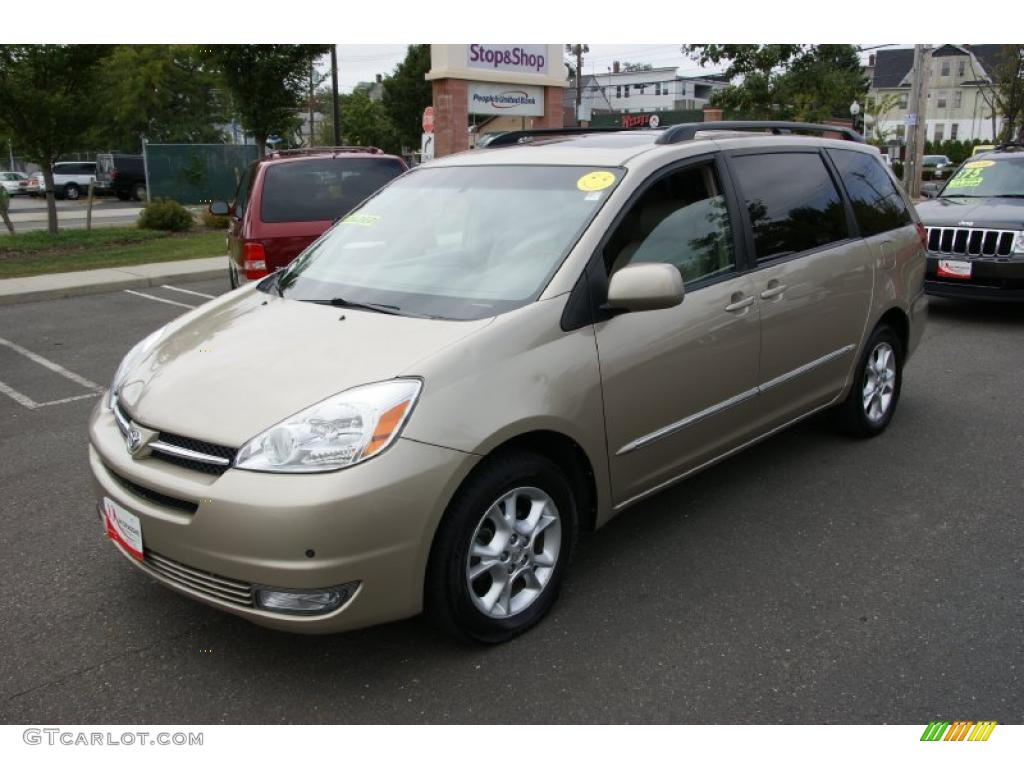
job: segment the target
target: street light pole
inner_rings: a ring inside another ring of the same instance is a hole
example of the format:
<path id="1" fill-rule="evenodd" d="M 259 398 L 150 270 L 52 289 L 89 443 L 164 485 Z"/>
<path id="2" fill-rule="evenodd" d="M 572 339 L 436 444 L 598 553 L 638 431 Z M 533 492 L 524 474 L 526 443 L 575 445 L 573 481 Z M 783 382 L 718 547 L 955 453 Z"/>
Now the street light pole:
<path id="1" fill-rule="evenodd" d="M 338 74 L 336 45 L 332 44 L 331 49 L 332 101 L 333 131 L 333 139 L 335 147 L 341 146 L 338 101 Z"/>

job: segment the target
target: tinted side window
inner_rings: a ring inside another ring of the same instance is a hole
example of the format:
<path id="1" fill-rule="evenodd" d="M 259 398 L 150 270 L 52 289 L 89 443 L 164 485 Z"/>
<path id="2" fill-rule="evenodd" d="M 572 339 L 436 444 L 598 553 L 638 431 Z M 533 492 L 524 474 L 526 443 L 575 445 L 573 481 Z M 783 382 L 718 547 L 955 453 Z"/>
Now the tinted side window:
<path id="1" fill-rule="evenodd" d="M 254 166 L 250 165 L 243 173 L 239 181 L 232 204 L 233 208 L 233 215 L 238 218 L 242 218 L 247 204 L 254 172 Z"/>
<path id="2" fill-rule="evenodd" d="M 644 263 L 667 263 L 677 267 L 686 283 L 734 271 L 735 263 L 729 214 L 713 166 L 706 165 L 670 174 L 654 183 L 630 209 L 605 248 L 606 265 L 610 274 L 629 264 Z"/>
<path id="3" fill-rule="evenodd" d="M 732 161 L 753 229 L 756 255 L 759 260 L 783 256 L 820 247 L 849 237 L 845 212 L 838 192 L 820 156 L 816 153 L 778 153 L 735 157 Z"/>
<path id="4" fill-rule="evenodd" d="M 843 184 L 852 203 L 861 234 L 866 237 L 899 228 L 912 222 L 911 216 L 903 199 L 896 189 L 891 178 L 877 159 L 864 153 L 847 150 L 827 150 L 838 170 Z"/>

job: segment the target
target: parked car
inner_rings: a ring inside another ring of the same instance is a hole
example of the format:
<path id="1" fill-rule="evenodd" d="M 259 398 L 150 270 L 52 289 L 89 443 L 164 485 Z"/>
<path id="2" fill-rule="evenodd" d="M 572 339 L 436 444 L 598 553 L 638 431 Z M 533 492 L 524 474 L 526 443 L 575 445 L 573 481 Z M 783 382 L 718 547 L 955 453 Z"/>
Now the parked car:
<path id="1" fill-rule="evenodd" d="M 924 155 L 922 162 L 922 180 L 939 180 L 950 177 L 955 169 L 955 165 L 946 155 Z"/>
<path id="2" fill-rule="evenodd" d="M 59 199 L 66 199 L 75 200 L 87 192 L 90 182 L 95 182 L 96 162 L 65 161 L 55 163 L 53 167 L 53 185 L 55 197 Z M 29 179 L 26 189 L 31 196 L 40 196 L 45 195 L 45 182 L 42 172 L 35 172 Z"/>
<path id="3" fill-rule="evenodd" d="M 898 405 L 905 362 L 921 340 L 925 319 L 923 232 L 913 209 L 874 150 L 845 128 L 849 140 L 765 135 L 765 124 L 725 122 L 616 133 L 513 132 L 479 150 L 428 162 L 403 175 L 352 211 L 286 268 L 187 313 L 140 342 L 127 354 L 91 418 L 89 456 L 106 533 L 134 566 L 175 591 L 260 624 L 298 632 L 333 632 L 411 616 L 422 610 L 453 633 L 486 642 L 502 642 L 530 628 L 551 608 L 568 571 L 577 537 L 674 483 L 817 412 L 827 410 L 848 433 L 867 438 L 884 432 Z M 282 160 L 255 167 L 257 181 L 266 170 L 306 165 Z"/>
<path id="4" fill-rule="evenodd" d="M 96 185 L 101 191 L 113 193 L 122 201 L 132 200 L 143 201 L 147 199 L 146 179 L 144 161 L 142 155 L 100 154 L 97 158 Z"/>
<path id="5" fill-rule="evenodd" d="M 215 202 L 209 207 L 212 213 L 230 216 L 228 233 L 229 277 L 232 287 L 257 279 L 287 265 L 336 221 L 381 187 L 408 169 L 402 158 L 383 153 L 375 148 L 344 147 L 279 151 L 253 164 L 242 174 L 233 203 Z"/>
<path id="6" fill-rule="evenodd" d="M 928 265 L 925 286 L 928 293 L 943 297 L 1006 300 L 1024 300 L 1024 146 L 1009 145 L 971 158 L 943 187 L 936 198 L 921 203 L 916 207 L 928 231 Z"/>
<path id="7" fill-rule="evenodd" d="M 0 183 L 9 195 L 26 194 L 27 190 L 27 175 L 20 172 L 7 171 L 9 172 L 0 172 Z"/>

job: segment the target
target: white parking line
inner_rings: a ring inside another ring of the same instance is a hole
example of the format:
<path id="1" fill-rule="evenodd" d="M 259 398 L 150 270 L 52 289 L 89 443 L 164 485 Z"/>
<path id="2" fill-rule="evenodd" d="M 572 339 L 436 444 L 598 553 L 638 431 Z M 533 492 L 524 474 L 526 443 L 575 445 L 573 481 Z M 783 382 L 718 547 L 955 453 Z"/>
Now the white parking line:
<path id="1" fill-rule="evenodd" d="M 181 288 L 169 285 L 162 285 L 161 287 L 165 289 L 182 293 L 211 299 L 216 298 L 214 295 Z"/>
<path id="2" fill-rule="evenodd" d="M 148 294 L 127 289 L 125 289 L 124 293 L 127 293 L 154 301 L 180 307 L 191 309 L 196 308 L 197 305 L 193 305 L 162 298 Z"/>
<path id="3" fill-rule="evenodd" d="M 36 409 L 40 405 L 30 398 L 0 381 L 0 392 L 6 395 L 28 409 Z"/>
<path id="4" fill-rule="evenodd" d="M 87 379 L 57 364 L 12 342 L 0 337 L 0 345 L 6 346 L 33 361 L 84 387 L 98 392 L 103 388 Z"/>
<path id="5" fill-rule="evenodd" d="M 102 393 L 97 392 L 64 398 L 37 404 L 37 407 L 44 407 L 67 403 L 89 398 L 96 397 Z"/>

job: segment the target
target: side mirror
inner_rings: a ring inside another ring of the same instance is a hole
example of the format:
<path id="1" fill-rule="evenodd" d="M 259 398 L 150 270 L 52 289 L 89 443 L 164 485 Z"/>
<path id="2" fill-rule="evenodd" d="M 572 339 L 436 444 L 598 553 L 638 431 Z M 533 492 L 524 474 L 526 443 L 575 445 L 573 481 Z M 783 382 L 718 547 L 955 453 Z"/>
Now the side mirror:
<path id="1" fill-rule="evenodd" d="M 680 304 L 684 297 L 684 287 L 681 275 L 678 269 L 672 265 L 653 263 L 640 263 L 626 266 L 613 274 L 610 279 L 606 307 L 612 310 L 635 312 L 670 308 Z"/>
<path id="2" fill-rule="evenodd" d="M 214 201 L 209 206 L 209 212 L 214 215 L 224 216 L 229 215 L 230 209 L 227 203 L 223 201 Z"/>

